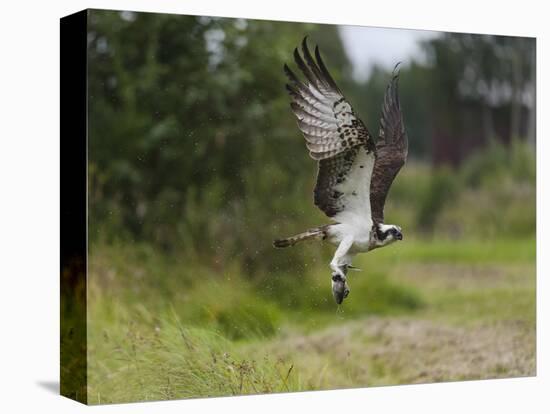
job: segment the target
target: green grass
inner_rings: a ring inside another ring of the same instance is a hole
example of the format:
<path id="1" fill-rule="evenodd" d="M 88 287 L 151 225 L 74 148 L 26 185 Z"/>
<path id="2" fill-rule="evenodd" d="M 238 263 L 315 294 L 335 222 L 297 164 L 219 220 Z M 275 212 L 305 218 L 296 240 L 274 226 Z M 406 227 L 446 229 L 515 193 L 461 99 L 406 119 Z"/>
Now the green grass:
<path id="1" fill-rule="evenodd" d="M 290 376 L 293 367 L 291 363 L 266 356 L 258 360 L 250 359 L 248 354 L 224 337 L 211 331 L 198 328 L 185 328 L 173 319 L 154 326 L 129 324 L 120 332 L 116 329 L 103 329 L 101 334 L 97 339 L 93 333 L 90 338 L 92 343 L 89 373 L 89 402 L 92 404 L 184 398 L 279 392 L 301 389 L 295 376 Z"/>
<path id="2" fill-rule="evenodd" d="M 218 270 L 161 254 L 146 246 L 94 245 L 90 257 L 89 300 L 89 403 L 101 403 L 244 394 L 530 375 L 534 374 L 535 342 L 535 240 L 523 239 L 494 241 L 410 240 L 358 257 L 355 264 L 364 271 L 349 274 L 351 293 L 342 306 L 337 307 L 331 297 L 327 260 L 320 258 L 292 275 L 279 272 L 249 276 L 236 264 Z"/>
<path id="3" fill-rule="evenodd" d="M 394 245 L 387 248 L 376 250 L 360 258 L 358 263 L 375 262 L 378 266 L 379 261 L 393 263 L 408 262 L 474 264 L 501 263 L 499 264 L 534 262 L 536 257 L 536 238 L 521 238 L 516 239 L 476 240 L 466 241 L 462 240 L 456 241 L 445 239 L 416 239 Z"/>

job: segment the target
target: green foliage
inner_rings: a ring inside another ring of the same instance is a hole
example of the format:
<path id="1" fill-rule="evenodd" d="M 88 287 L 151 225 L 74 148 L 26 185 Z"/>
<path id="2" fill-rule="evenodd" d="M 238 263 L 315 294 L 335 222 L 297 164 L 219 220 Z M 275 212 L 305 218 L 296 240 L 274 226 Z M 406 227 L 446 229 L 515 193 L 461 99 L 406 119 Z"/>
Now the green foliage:
<path id="1" fill-rule="evenodd" d="M 529 237 L 535 234 L 536 226 L 536 210 L 535 199 L 536 189 L 535 174 L 536 170 L 535 155 L 531 145 L 515 140 L 509 148 L 495 142 L 485 149 L 477 151 L 458 168 L 452 169 L 445 167 L 431 169 L 422 164 L 408 163 L 397 178 L 391 190 L 386 208 L 386 222 L 397 223 L 403 228 L 405 235 L 427 235 L 448 238 L 484 239 L 489 240 L 500 237 Z"/>
<path id="2" fill-rule="evenodd" d="M 458 196 L 452 199 L 437 219 L 436 226 L 439 232 L 451 234 L 455 237 L 464 237 L 470 235 L 488 239 L 500 237 L 528 237 L 534 235 L 536 228 L 536 212 L 535 197 L 536 193 L 535 178 L 536 167 L 533 147 L 516 140 L 509 148 L 495 142 L 485 150 L 478 153 L 466 161 L 455 180 L 463 187 Z"/>
<path id="3" fill-rule="evenodd" d="M 451 170 L 445 168 L 432 172 L 430 185 L 422 200 L 418 213 L 418 217 L 417 221 L 419 225 L 419 229 L 423 231 L 431 231 L 434 229 L 435 221 L 445 206 L 452 202 L 457 192 L 457 188 L 456 177 Z"/>
<path id="4" fill-rule="evenodd" d="M 534 148 L 518 140 L 514 140 L 511 145 L 507 147 L 493 140 L 490 146 L 484 150 L 476 153 L 466 161 L 461 168 L 462 178 L 467 186 L 474 188 L 496 186 L 508 179 L 515 182 L 518 185 L 526 184 L 531 185 L 535 182 L 536 168 L 536 164 Z"/>
<path id="5" fill-rule="evenodd" d="M 315 178 L 315 164 L 308 157 L 289 109 L 281 66 L 292 60 L 291 51 L 306 33 L 320 47 L 332 73 L 364 118 L 369 129 L 376 135 L 381 102 L 390 73 L 377 66 L 368 81 L 359 84 L 350 76 L 351 68 L 335 26 L 154 14 L 92 11 L 90 15 L 89 52 L 90 135 L 89 140 L 89 219 L 91 240 L 100 243 L 128 243 L 151 244 L 182 260 L 200 262 L 205 268 L 218 269 L 233 265 L 237 258 L 242 276 L 267 284 L 273 273 L 303 272 L 302 264 L 325 260 L 316 250 L 303 248 L 274 253 L 270 241 L 325 222 L 326 218 L 311 205 L 311 191 Z M 457 120 L 438 108 L 456 109 L 467 102 L 485 99 L 459 93 L 457 84 L 468 72 L 461 57 L 464 50 L 486 50 L 489 57 L 495 48 L 515 50 L 514 41 L 492 43 L 496 38 L 484 37 L 478 41 L 471 37 L 445 36 L 425 44 L 430 63 L 404 62 L 401 68 L 400 94 L 410 141 L 410 159 L 391 190 L 386 211 L 387 222 L 399 223 L 408 235 L 441 233 L 453 237 L 472 237 L 519 233 L 526 236 L 534 231 L 534 206 L 532 197 L 535 169 L 530 147 L 515 139 L 510 147 L 495 144 L 476 152 L 458 169 L 430 168 L 423 163 L 432 156 L 433 136 L 456 127 Z M 483 78 L 496 77 L 505 84 L 509 76 L 498 72 L 483 58 Z M 298 289 L 287 288 L 289 302 L 306 300 Z M 507 206 L 502 215 L 491 215 L 491 203 Z M 462 139 L 454 144 L 454 151 L 464 153 L 469 141 Z M 488 208 L 473 209 L 470 203 L 478 197 Z M 480 124 L 470 119 L 467 124 Z"/>
<path id="6" fill-rule="evenodd" d="M 310 189 L 314 178 L 314 164 L 308 157 L 289 108 L 282 66 L 291 59 L 291 51 L 307 33 L 320 45 L 335 77 L 351 70 L 334 26 L 155 14 L 123 14 L 116 12 L 90 11 L 89 49 L 90 133 L 89 142 L 90 218 L 91 238 L 101 241 L 144 241 L 174 252 L 185 252 L 186 256 L 201 255 L 204 260 L 213 260 L 212 265 L 222 266 L 238 253 L 250 278 L 269 267 L 289 267 L 288 259 L 270 263 L 257 260 L 271 252 L 271 240 L 292 228 L 287 219 L 315 222 L 304 200 L 311 200 Z M 302 154 L 298 158 L 287 154 Z"/>

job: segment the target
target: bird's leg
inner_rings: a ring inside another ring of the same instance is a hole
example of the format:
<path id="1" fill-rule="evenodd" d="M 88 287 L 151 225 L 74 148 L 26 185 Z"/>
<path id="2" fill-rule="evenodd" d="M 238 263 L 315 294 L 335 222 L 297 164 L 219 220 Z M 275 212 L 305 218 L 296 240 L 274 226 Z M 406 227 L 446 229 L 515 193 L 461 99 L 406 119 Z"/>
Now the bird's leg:
<path id="1" fill-rule="evenodd" d="M 346 279 L 347 267 L 349 264 L 347 255 L 349 251 L 353 244 L 353 237 L 345 237 L 340 243 L 336 251 L 330 264 L 330 266 L 333 272 L 333 276 L 338 275 L 345 281 Z"/>
<path id="2" fill-rule="evenodd" d="M 353 243 L 353 237 L 347 237 L 342 240 L 339 245 L 330 264 L 332 271 L 332 286 L 333 296 L 337 304 L 341 304 L 344 299 L 349 295 L 349 286 L 347 285 L 346 276 L 347 271 L 350 260 L 348 253 Z"/>

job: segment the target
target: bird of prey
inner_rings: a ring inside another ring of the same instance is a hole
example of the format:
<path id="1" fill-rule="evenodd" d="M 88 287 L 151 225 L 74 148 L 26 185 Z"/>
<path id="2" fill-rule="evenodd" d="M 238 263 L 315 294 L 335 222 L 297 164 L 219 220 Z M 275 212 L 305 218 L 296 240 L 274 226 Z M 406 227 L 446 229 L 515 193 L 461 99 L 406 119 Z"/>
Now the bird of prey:
<path id="1" fill-rule="evenodd" d="M 382 107 L 379 133 L 376 141 L 348 102 L 328 71 L 316 46 L 313 57 L 308 48 L 306 36 L 302 43 L 302 55 L 297 48 L 293 51 L 295 63 L 306 79 L 302 82 L 285 63 L 284 71 L 290 82 L 286 86 L 291 98 L 291 109 L 297 119 L 298 126 L 304 136 L 309 155 L 318 162 L 317 180 L 314 191 L 314 204 L 335 222 L 313 228 L 291 237 L 275 240 L 274 246 L 280 248 L 292 246 L 299 242 L 312 239 L 325 240 L 338 246 L 330 264 L 333 296 L 338 305 L 349 295 L 349 288 L 346 276 L 349 269 L 355 269 L 352 265 L 352 259 L 356 254 L 370 251 L 403 239 L 402 230 L 398 225 L 384 223 L 384 206 L 387 194 L 396 176 L 406 161 L 408 150 L 408 140 L 404 127 L 398 92 L 398 82 L 399 74 L 396 66 L 386 89 Z"/>

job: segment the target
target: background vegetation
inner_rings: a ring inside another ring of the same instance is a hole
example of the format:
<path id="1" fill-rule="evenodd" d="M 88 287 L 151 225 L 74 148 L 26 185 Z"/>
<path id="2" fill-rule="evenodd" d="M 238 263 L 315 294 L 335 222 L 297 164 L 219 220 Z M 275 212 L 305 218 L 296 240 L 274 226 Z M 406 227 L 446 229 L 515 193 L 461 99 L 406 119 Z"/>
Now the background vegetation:
<path id="1" fill-rule="evenodd" d="M 351 275 L 351 295 L 339 309 L 331 299 L 328 266 L 331 246 L 306 245 L 282 251 L 271 248 L 271 240 L 328 221 L 310 202 L 316 171 L 289 110 L 282 67 L 306 33 L 319 46 L 331 71 L 373 134 L 377 132 L 379 109 L 389 72 L 376 66 L 366 82 L 355 81 L 336 26 L 139 13 L 92 11 L 89 15 L 89 198 L 90 271 L 89 284 L 89 402 L 96 403 L 511 376 L 535 374 L 535 272 L 534 39 L 444 33 L 422 44 L 427 58 L 404 62 L 401 71 L 401 99 L 410 140 L 410 160 L 393 186 L 386 209 L 386 221 L 403 226 L 405 241 L 357 259 L 363 272 Z"/>

